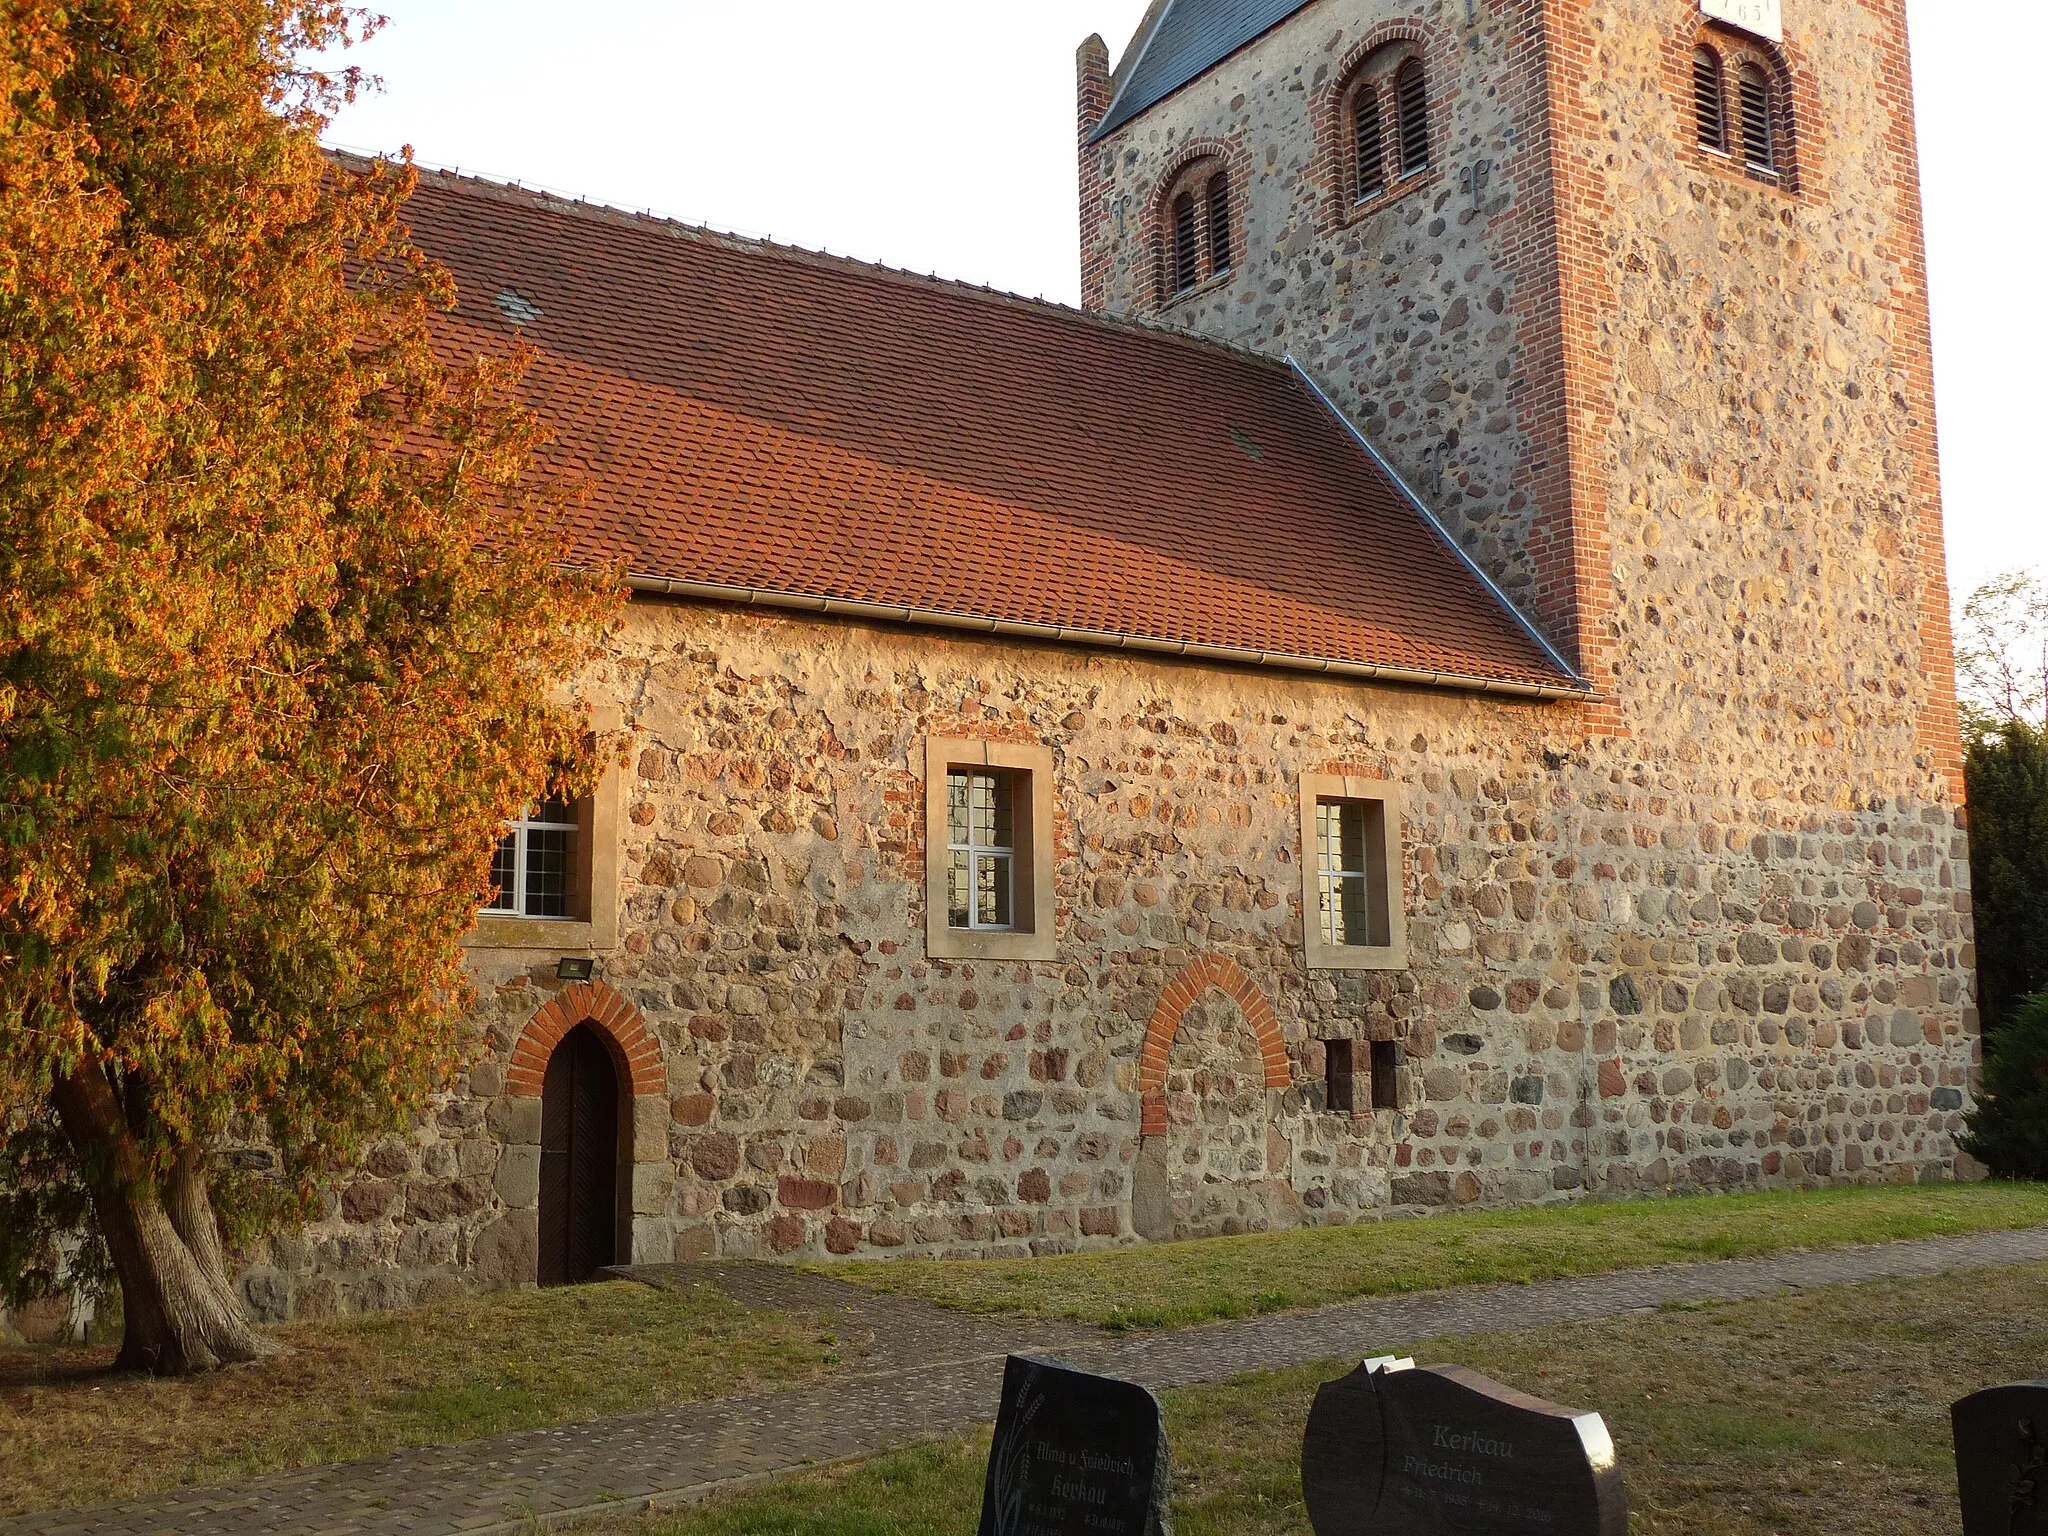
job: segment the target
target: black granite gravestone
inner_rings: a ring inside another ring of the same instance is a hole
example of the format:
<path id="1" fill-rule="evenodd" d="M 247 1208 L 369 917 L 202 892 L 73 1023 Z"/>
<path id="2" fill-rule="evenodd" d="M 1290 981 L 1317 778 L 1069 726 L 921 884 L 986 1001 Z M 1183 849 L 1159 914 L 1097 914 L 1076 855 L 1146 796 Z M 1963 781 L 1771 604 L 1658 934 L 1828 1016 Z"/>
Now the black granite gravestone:
<path id="1" fill-rule="evenodd" d="M 1007 1363 L 1002 1401 L 986 1474 L 980 1536 L 1172 1536 L 1169 1502 L 1170 1465 L 1160 1404 L 1151 1392 L 1133 1383 L 1086 1373 L 1051 1361 L 1012 1356 Z"/>
<path id="2" fill-rule="evenodd" d="M 1582 1413 L 1520 1393 L 1461 1367 L 1414 1368 L 1408 1363 L 1375 1361 L 1320 1389 L 1310 1416 L 1302 1462 L 1304 1498 L 1318 1536 L 1627 1536 L 1627 1507 L 1612 1441 L 1599 1414 Z"/>
<path id="3" fill-rule="evenodd" d="M 1951 1411 L 1965 1536 L 2048 1536 L 2048 1381 L 1990 1388 L 1955 1403 Z"/>

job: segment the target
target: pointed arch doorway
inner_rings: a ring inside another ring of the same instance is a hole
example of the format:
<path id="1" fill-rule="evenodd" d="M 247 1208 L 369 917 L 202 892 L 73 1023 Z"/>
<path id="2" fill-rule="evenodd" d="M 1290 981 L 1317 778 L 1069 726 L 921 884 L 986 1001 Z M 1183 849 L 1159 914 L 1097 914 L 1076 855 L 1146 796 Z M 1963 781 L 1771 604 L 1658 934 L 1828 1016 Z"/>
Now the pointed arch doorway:
<path id="1" fill-rule="evenodd" d="M 597 1269 L 618 1262 L 621 1079 L 606 1041 L 586 1023 L 567 1032 L 549 1058 L 543 1083 L 539 1199 L 539 1283 L 544 1286 L 582 1284 L 594 1279 Z"/>

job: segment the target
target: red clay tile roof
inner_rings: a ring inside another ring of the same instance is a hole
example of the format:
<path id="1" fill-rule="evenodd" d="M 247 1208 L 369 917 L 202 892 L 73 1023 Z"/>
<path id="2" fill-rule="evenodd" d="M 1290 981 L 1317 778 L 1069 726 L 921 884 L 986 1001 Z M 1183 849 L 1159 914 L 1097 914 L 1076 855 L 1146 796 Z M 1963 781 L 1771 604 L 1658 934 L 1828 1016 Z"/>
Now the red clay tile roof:
<path id="1" fill-rule="evenodd" d="M 407 211 L 418 243 L 454 273 L 461 295 L 443 342 L 466 352 L 504 347 L 516 318 L 538 351 L 526 395 L 555 433 L 548 465 L 586 486 L 575 529 L 579 556 L 624 560 L 634 577 L 1125 636 L 1176 646 L 1545 688 L 1571 684 L 1287 366 L 1191 339 L 981 290 L 745 241 L 496 185 L 428 173 Z"/>

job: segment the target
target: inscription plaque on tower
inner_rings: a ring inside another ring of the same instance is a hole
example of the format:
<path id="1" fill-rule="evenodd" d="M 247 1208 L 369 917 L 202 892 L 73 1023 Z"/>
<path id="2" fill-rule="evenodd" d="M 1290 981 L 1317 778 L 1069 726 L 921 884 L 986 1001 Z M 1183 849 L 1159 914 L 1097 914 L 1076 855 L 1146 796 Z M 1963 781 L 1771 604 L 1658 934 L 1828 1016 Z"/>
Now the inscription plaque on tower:
<path id="1" fill-rule="evenodd" d="M 1375 1360 L 1317 1392 L 1301 1454 L 1304 1498 L 1316 1536 L 1627 1536 L 1626 1500 L 1611 1438 L 1599 1414 L 1579 1412 L 1518 1392 L 1462 1367 L 1413 1368 L 1411 1363 Z"/>
<path id="2" fill-rule="evenodd" d="M 1782 0 L 1701 0 L 1701 11 L 1706 17 L 1718 20 L 1776 43 L 1783 42 Z"/>

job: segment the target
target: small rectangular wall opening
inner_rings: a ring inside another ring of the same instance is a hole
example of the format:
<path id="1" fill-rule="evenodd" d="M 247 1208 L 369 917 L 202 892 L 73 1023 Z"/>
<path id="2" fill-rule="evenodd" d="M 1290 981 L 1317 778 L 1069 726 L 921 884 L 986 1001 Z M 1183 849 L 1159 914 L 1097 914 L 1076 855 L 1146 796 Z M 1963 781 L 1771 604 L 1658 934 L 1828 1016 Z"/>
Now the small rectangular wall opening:
<path id="1" fill-rule="evenodd" d="M 1398 1109 L 1399 1105 L 1397 1073 L 1402 1061 L 1402 1047 L 1396 1041 L 1376 1041 L 1371 1044 L 1371 1099 L 1373 1109 Z"/>
<path id="2" fill-rule="evenodd" d="M 1326 1107 L 1330 1112 L 1352 1113 L 1355 1106 L 1354 1042 L 1348 1040 L 1329 1040 L 1324 1043 L 1326 1062 Z"/>

